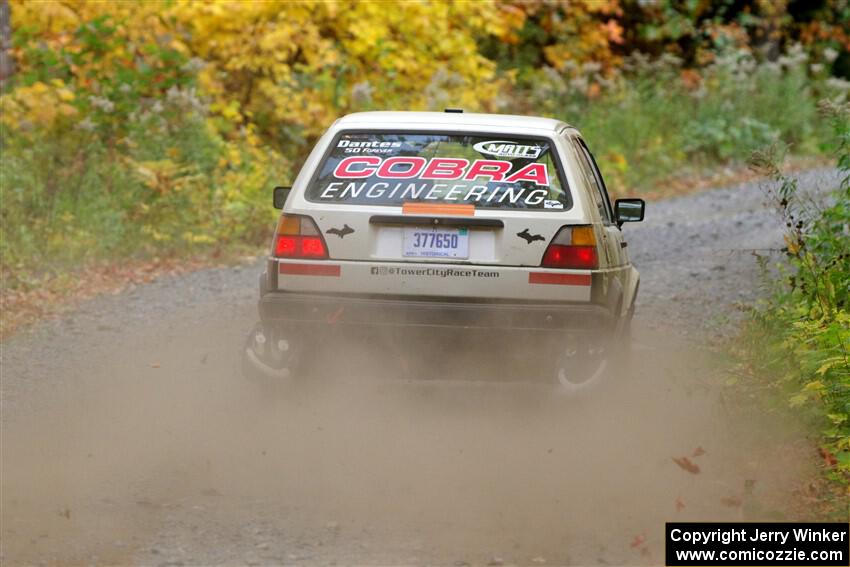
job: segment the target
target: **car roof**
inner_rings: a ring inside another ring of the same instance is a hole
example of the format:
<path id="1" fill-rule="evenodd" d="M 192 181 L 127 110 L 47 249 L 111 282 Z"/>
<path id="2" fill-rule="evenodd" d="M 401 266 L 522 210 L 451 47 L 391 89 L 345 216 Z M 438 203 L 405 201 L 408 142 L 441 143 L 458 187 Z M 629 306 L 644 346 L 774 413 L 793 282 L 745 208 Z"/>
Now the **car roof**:
<path id="1" fill-rule="evenodd" d="M 334 126 L 341 129 L 352 127 L 386 128 L 391 126 L 400 127 L 412 126 L 424 129 L 446 129 L 457 128 L 468 129 L 478 127 L 489 129 L 495 128 L 510 131 L 519 131 L 528 130 L 555 133 L 571 126 L 561 121 L 549 118 L 516 115 L 454 112 L 373 111 L 354 113 L 342 117 L 335 122 Z"/>

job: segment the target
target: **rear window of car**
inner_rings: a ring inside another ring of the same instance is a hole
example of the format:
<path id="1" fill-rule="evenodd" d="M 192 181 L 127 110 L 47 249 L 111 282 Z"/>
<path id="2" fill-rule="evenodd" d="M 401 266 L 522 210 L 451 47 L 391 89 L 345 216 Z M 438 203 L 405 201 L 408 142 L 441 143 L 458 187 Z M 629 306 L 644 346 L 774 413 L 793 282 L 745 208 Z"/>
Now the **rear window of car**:
<path id="1" fill-rule="evenodd" d="M 572 202 L 553 145 L 548 139 L 495 135 L 431 133 L 343 132 L 336 137 L 306 192 L 306 198 L 313 202 L 365 205 L 401 205 L 412 202 L 456 204 L 469 204 L 486 209 L 532 209 L 562 211 L 571 208 Z"/>

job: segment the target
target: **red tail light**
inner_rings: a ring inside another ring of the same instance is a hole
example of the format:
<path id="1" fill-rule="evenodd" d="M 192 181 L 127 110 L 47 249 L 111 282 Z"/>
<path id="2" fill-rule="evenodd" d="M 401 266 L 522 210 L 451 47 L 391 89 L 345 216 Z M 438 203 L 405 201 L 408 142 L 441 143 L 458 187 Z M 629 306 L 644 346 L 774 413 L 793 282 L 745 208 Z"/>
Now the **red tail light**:
<path id="1" fill-rule="evenodd" d="M 280 219 L 275 236 L 274 249 L 274 257 L 283 258 L 324 259 L 328 258 L 327 246 L 312 218 L 306 216 L 283 214 Z"/>
<path id="2" fill-rule="evenodd" d="M 323 259 L 327 257 L 327 253 L 323 242 L 320 237 L 308 237 L 300 236 L 278 235 L 275 249 L 275 256 L 280 257 L 309 258 Z"/>
<path id="3" fill-rule="evenodd" d="M 556 245 L 554 244 L 549 246 L 544 255 L 542 263 L 542 267 L 557 268 L 592 269 L 598 267 L 598 261 L 595 247 L 583 246 L 572 246 Z"/>
<path id="4" fill-rule="evenodd" d="M 586 226 L 578 227 L 563 227 L 548 246 L 543 256 L 541 267 L 550 268 L 573 269 L 596 269 L 598 265 L 598 257 L 594 232 L 592 227 Z"/>

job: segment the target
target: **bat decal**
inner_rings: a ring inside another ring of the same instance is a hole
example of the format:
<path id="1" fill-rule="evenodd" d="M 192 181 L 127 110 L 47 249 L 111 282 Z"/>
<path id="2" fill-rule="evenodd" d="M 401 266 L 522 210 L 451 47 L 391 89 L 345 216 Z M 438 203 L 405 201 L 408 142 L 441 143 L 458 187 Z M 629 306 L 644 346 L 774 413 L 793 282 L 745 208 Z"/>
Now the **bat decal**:
<path id="1" fill-rule="evenodd" d="M 517 236 L 527 241 L 528 245 L 536 241 L 545 241 L 544 237 L 538 234 L 532 235 L 530 234 L 527 228 L 521 232 L 517 233 Z"/>
<path id="2" fill-rule="evenodd" d="M 355 232 L 348 224 L 344 224 L 343 228 L 340 229 L 336 228 L 331 228 L 326 231 L 327 234 L 334 234 L 338 236 L 342 239 L 346 235 Z"/>

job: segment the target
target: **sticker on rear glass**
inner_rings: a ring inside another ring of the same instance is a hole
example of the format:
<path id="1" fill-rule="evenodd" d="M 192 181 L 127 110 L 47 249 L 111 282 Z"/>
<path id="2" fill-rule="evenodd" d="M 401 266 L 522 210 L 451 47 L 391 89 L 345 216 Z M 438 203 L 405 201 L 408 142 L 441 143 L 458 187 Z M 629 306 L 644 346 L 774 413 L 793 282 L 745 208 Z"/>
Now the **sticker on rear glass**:
<path id="1" fill-rule="evenodd" d="M 539 206 L 548 194 L 547 189 L 529 189 L 523 187 L 455 184 L 402 182 L 395 183 L 379 182 L 329 182 L 319 194 L 319 200 L 332 201 L 342 201 L 361 198 L 378 202 L 392 201 L 394 199 L 405 201 L 432 201 L 453 202 L 488 205 L 509 203 L 513 205 L 522 204 L 529 206 Z"/>
<path id="2" fill-rule="evenodd" d="M 473 147 L 477 152 L 496 157 L 537 159 L 543 151 L 542 147 L 538 145 L 528 144 L 519 144 L 515 142 L 495 140 L 476 143 Z"/>
<path id="3" fill-rule="evenodd" d="M 333 142 L 333 148 L 321 166 L 320 172 L 309 186 L 307 195 L 309 200 L 341 203 L 387 205 L 400 205 L 407 202 L 463 203 L 483 208 L 533 208 L 562 210 L 569 206 L 569 193 L 558 178 L 556 158 L 548 142 L 531 138 L 515 139 L 493 138 L 460 134 L 423 133 L 419 134 L 400 134 L 391 132 L 374 134 L 361 133 L 347 134 Z"/>
<path id="4" fill-rule="evenodd" d="M 523 203 L 529 206 L 539 206 L 549 194 L 549 173 L 544 163 L 527 163 L 511 174 L 512 162 L 501 160 L 476 160 L 471 162 L 462 158 L 426 158 L 418 156 L 398 156 L 386 158 L 375 156 L 351 156 L 343 159 L 337 164 L 333 172 L 334 178 L 344 180 L 327 183 L 320 195 L 321 200 L 367 199 L 436 200 L 474 203 L 501 204 L 507 202 L 512 204 Z M 430 181 L 458 181 L 461 183 L 430 183 Z M 534 187 L 516 186 L 521 183 L 533 184 Z M 370 181 L 357 181 L 372 177 Z"/>
<path id="5" fill-rule="evenodd" d="M 380 141 L 376 140 L 370 141 L 355 141 L 343 139 L 337 143 L 337 148 L 343 148 L 343 152 L 351 154 L 364 153 L 382 153 L 387 154 L 392 153 L 402 147 L 402 143 L 398 141 Z"/>

